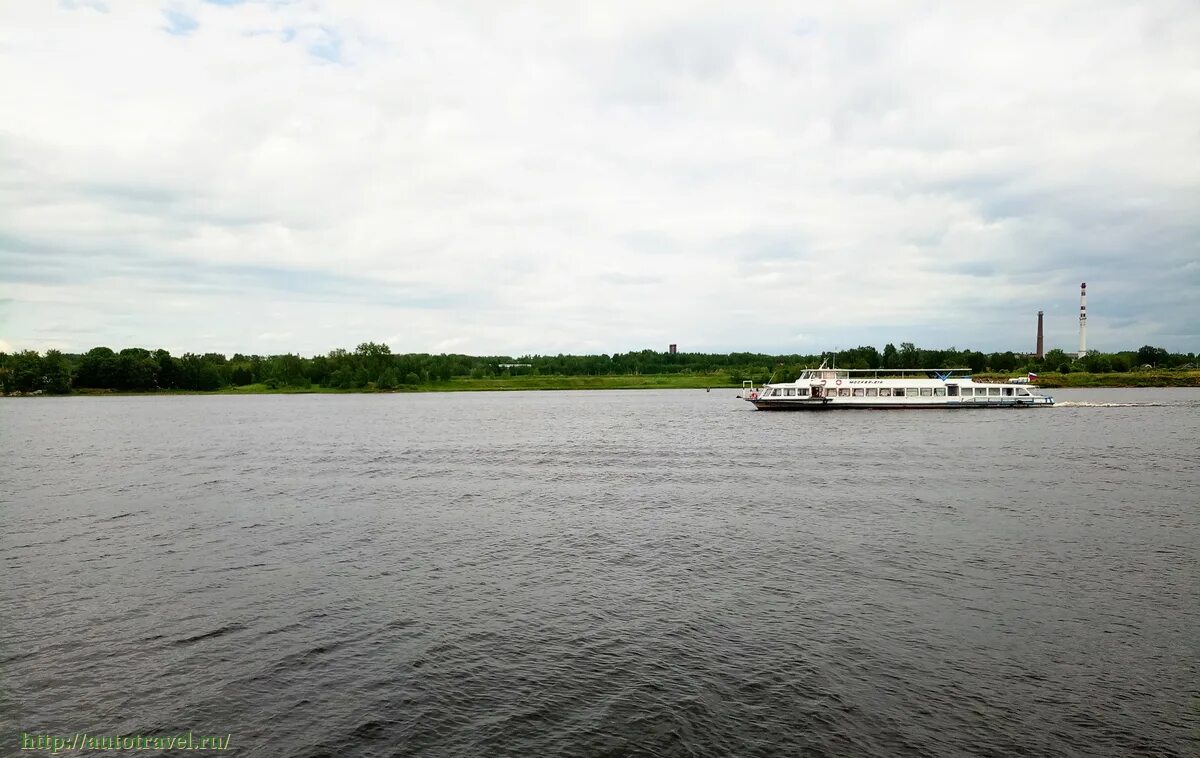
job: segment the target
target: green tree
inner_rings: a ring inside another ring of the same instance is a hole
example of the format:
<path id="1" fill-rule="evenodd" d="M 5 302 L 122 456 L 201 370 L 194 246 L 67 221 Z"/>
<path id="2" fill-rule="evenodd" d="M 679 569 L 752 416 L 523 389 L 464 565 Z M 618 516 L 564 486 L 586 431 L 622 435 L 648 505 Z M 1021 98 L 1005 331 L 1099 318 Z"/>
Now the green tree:
<path id="1" fill-rule="evenodd" d="M 377 382 L 382 375 L 388 368 L 393 366 L 392 354 L 389 346 L 382 343 L 365 342 L 358 345 L 355 352 L 360 367 L 365 374 L 364 380 L 360 386 L 364 386 L 369 382 Z"/>
<path id="2" fill-rule="evenodd" d="M 153 355 L 157 365 L 156 374 L 157 386 L 161 389 L 171 389 L 179 386 L 180 372 L 178 362 L 166 349 L 157 349 Z"/>
<path id="3" fill-rule="evenodd" d="M 69 363 L 65 357 L 60 351 L 52 349 L 47 351 L 42 361 L 42 372 L 44 391 L 55 394 L 68 394 L 71 390 L 71 372 Z"/>
<path id="4" fill-rule="evenodd" d="M 1113 370 L 1112 360 L 1110 356 L 1102 353 L 1089 353 L 1081 361 L 1085 371 L 1092 373 L 1107 373 Z"/>
<path id="5" fill-rule="evenodd" d="M 965 362 L 973 373 L 981 373 L 986 371 L 988 363 L 988 357 L 980 351 L 968 351 L 963 354 Z"/>
<path id="6" fill-rule="evenodd" d="M 1162 348 L 1145 345 L 1137 350 L 1137 359 L 1139 365 L 1150 365 L 1154 367 L 1161 367 L 1167 365 L 1169 357 L 1168 351 Z"/>
<path id="7" fill-rule="evenodd" d="M 886 344 L 882 354 L 882 367 L 891 369 L 900 368 L 899 361 L 899 353 L 893 343 Z"/>
<path id="8" fill-rule="evenodd" d="M 352 388 L 354 379 L 354 371 L 348 367 L 341 367 L 332 372 L 327 379 L 328 385 L 340 389 L 348 389 Z"/>
<path id="9" fill-rule="evenodd" d="M 399 383 L 395 370 L 389 367 L 383 373 L 377 381 L 376 385 L 378 389 L 389 390 L 396 388 Z"/>
<path id="10" fill-rule="evenodd" d="M 1132 354 L 1127 352 L 1122 352 L 1111 355 L 1112 370 L 1116 372 L 1128 372 L 1133 366 L 1136 359 L 1136 354 Z"/>
<path id="11" fill-rule="evenodd" d="M 1003 353 L 995 353 L 990 356 L 989 361 L 990 367 L 994 370 L 1002 372 L 1007 372 L 1011 371 L 1016 367 L 1017 361 L 1015 354 L 1009 350 Z"/>
<path id="12" fill-rule="evenodd" d="M 87 352 L 81 360 L 77 371 L 76 386 L 92 388 L 113 389 L 117 387 L 118 369 L 118 360 L 116 354 L 108 347 L 95 347 Z"/>
<path id="13" fill-rule="evenodd" d="M 217 367 L 213 364 L 205 361 L 202 356 L 190 353 L 186 353 L 179 361 L 180 376 L 179 381 L 179 388 L 186 389 L 208 391 L 219 389 L 221 385 L 221 379 Z"/>
<path id="14" fill-rule="evenodd" d="M 850 350 L 840 351 L 837 355 L 836 365 L 840 368 L 855 369 L 875 369 L 881 366 L 882 357 L 874 347 L 866 346 L 861 346 Z"/>
<path id="15" fill-rule="evenodd" d="M 289 354 L 270 356 L 266 361 L 264 382 L 273 387 L 307 387 L 311 385 L 305 370 L 305 360 L 298 355 Z"/>
<path id="16" fill-rule="evenodd" d="M 1056 348 L 1045 353 L 1043 361 L 1044 368 L 1048 371 L 1060 371 L 1062 366 L 1070 364 L 1071 359 L 1063 350 Z"/>
<path id="17" fill-rule="evenodd" d="M 112 387 L 122 390 L 142 391 L 157 388 L 156 377 L 158 366 L 158 362 L 147 350 L 139 348 L 125 348 L 117 355 L 115 373 Z"/>
<path id="18" fill-rule="evenodd" d="M 246 360 L 238 360 L 230 363 L 228 377 L 231 384 L 237 386 L 243 386 L 255 383 L 255 377 L 253 364 Z"/>
<path id="19" fill-rule="evenodd" d="M 799 375 L 791 373 L 791 368 L 783 365 L 776 367 L 769 378 L 769 382 L 773 383 L 784 382 L 788 382 L 793 380 Z"/>
<path id="20" fill-rule="evenodd" d="M 9 356 L 4 377 L 4 390 L 9 393 L 16 392 L 26 393 L 37 391 L 44 391 L 46 387 L 44 376 L 42 359 L 37 351 L 25 350 Z"/>

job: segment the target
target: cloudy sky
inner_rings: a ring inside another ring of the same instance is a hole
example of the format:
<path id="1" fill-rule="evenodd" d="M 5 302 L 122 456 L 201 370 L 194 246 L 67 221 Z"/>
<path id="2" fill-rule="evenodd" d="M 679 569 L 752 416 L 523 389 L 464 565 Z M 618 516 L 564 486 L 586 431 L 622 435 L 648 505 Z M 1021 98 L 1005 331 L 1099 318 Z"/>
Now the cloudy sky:
<path id="1" fill-rule="evenodd" d="M 1190 353 L 1200 345 L 1200 4 L 1182 2 L 850 3 L 522 2 L 188 1 L 66 0 L 4 3 L 0 16 L 0 350 L 145 346 L 184 351 L 319 353 L 373 339 L 398 350 L 490 354 L 615 352 L 679 343 L 681 350 L 803 352 L 909 340 L 928 347 L 1032 350 L 1037 309 L 1046 310 L 1048 348 L 1076 345 L 1079 281 L 1089 282 L 1089 347 L 1112 350 L 1152 344 Z"/>

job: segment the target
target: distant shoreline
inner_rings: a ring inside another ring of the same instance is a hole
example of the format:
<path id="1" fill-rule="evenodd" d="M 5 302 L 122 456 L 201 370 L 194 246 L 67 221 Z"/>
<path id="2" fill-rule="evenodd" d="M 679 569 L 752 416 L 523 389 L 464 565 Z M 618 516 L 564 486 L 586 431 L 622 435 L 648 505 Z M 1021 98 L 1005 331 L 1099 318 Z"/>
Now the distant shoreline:
<path id="1" fill-rule="evenodd" d="M 717 390 L 740 389 L 740 384 L 731 384 L 727 375 L 705 375 L 658 374 L 622 376 L 527 376 L 478 379 L 462 378 L 428 384 L 390 389 L 359 388 L 345 389 L 317 386 L 272 388 L 263 383 L 205 391 L 176 389 L 139 391 L 76 389 L 67 394 L 31 393 L 12 393 L 6 397 L 32 397 L 37 396 L 78 397 L 197 395 L 368 394 L 492 391 L 535 391 L 670 389 L 694 389 Z M 1200 387 L 1200 370 L 1157 372 L 1042 374 L 1032 384 L 1047 389 L 1120 388 L 1161 388 Z M 976 374 L 978 380 L 1007 383 L 1012 374 Z"/>
<path id="2" fill-rule="evenodd" d="M 1105 388 L 1153 388 L 1200 387 L 1200 370 L 1177 370 L 1173 371 L 1134 371 L 1122 373 L 1097 373 L 1077 372 L 1066 374 L 1054 372 L 1039 374 L 1032 384 L 1046 389 Z M 983 381 L 1007 382 L 1013 375 L 990 372 L 977 374 L 976 378 Z"/>
<path id="3" fill-rule="evenodd" d="M 922 350 L 911 343 L 887 344 L 882 352 L 868 346 L 819 355 L 777 355 L 737 352 L 729 354 L 646 350 L 626 353 L 577 355 L 475 356 L 459 354 L 393 353 L 387 344 L 364 342 L 351 351 L 339 349 L 306 358 L 296 354 L 255 355 L 207 353 L 173 356 L 165 349 L 95 347 L 80 355 L 49 349 L 44 356 L 33 350 L 0 354 L 0 390 L 6 393 L 81 394 L 157 394 L 174 389 L 185 393 L 278 394 L 305 392 L 532 390 L 678 388 L 706 389 L 742 386 L 744 380 L 790 382 L 806 368 L 826 364 L 845 369 L 897 371 L 942 367 L 1000 379 L 1041 374 L 1043 386 L 1052 388 L 1078 386 L 1200 386 L 1197 354 L 1172 353 L 1149 345 L 1116 353 L 1089 353 L 1081 359 L 1057 349 L 1048 351 L 1043 358 L 1009 352 L 987 354 L 968 350 Z"/>

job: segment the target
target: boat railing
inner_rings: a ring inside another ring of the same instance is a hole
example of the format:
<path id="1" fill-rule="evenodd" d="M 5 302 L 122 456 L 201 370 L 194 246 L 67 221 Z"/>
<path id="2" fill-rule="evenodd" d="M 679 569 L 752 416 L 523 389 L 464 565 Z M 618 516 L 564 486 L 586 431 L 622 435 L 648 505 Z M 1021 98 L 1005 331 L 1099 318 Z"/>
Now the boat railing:
<path id="1" fill-rule="evenodd" d="M 917 376 L 928 378 L 935 378 L 944 380 L 964 380 L 971 379 L 973 370 L 968 367 L 955 367 L 953 368 L 925 368 L 913 369 L 891 368 L 865 369 L 824 369 L 831 372 L 835 371 L 840 375 L 846 375 L 852 378 L 871 378 L 875 379 L 896 378 L 913 378 Z M 807 374 L 815 378 L 822 369 L 804 368 L 801 377 Z"/>

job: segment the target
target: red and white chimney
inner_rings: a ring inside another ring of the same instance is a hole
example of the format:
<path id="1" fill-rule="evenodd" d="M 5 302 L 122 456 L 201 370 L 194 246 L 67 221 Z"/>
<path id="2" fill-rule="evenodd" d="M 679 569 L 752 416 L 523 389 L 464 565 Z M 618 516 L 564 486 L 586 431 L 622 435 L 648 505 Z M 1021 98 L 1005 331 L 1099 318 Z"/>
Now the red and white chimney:
<path id="1" fill-rule="evenodd" d="M 1079 323 L 1079 348 L 1077 358 L 1083 358 L 1086 354 L 1086 326 L 1087 322 L 1086 301 L 1086 282 L 1081 283 Z"/>

